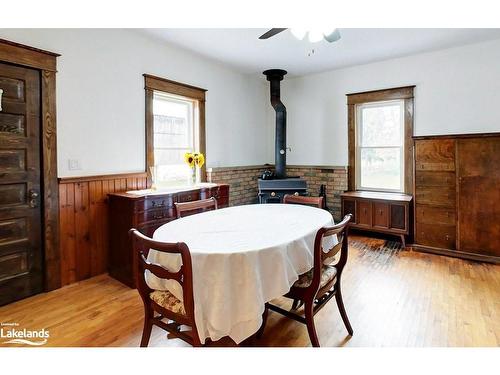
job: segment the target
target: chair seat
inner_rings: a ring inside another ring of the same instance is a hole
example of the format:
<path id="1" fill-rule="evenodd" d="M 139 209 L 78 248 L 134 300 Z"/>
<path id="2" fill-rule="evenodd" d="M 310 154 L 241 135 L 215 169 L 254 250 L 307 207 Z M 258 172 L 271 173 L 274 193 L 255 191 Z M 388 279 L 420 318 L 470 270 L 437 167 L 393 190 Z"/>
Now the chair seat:
<path id="1" fill-rule="evenodd" d="M 156 290 L 150 294 L 150 299 L 154 301 L 154 302 L 167 310 L 171 311 L 177 314 L 186 315 L 186 312 L 182 301 L 177 298 L 171 293 L 167 290 Z"/>
<path id="2" fill-rule="evenodd" d="M 329 265 L 323 265 L 322 270 L 320 284 L 320 288 L 324 287 L 327 284 L 336 277 L 337 271 L 336 267 Z M 307 272 L 299 276 L 299 278 L 293 285 L 293 287 L 300 288 L 306 288 L 310 286 L 312 282 L 313 276 L 313 268 Z"/>

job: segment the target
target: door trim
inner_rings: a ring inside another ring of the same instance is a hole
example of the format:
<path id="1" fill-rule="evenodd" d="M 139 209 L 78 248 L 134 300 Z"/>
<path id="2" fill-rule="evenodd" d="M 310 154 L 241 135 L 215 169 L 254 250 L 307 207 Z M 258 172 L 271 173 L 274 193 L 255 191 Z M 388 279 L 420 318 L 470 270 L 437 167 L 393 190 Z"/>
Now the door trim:
<path id="1" fill-rule="evenodd" d="M 44 263 L 44 289 L 48 291 L 60 288 L 61 282 L 59 236 L 59 200 L 57 174 L 56 109 L 56 67 L 58 54 L 38 49 L 2 39 L 0 39 L 0 61 L 40 70 L 41 84 L 41 130 L 40 134 L 41 142 L 41 162 L 43 170 L 41 174 L 41 184 L 43 192 L 42 236 Z"/>

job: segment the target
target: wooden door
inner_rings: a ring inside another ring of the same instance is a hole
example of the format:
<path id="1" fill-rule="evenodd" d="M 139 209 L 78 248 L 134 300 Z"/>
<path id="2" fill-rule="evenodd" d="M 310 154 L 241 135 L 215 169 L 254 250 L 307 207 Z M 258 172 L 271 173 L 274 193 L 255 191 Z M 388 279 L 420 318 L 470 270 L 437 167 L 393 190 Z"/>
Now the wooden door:
<path id="1" fill-rule="evenodd" d="M 462 251 L 500 257 L 500 137 L 485 137 L 479 138 L 461 139 L 457 141 L 458 203 L 459 207 L 458 216 L 458 248 Z"/>
<path id="2" fill-rule="evenodd" d="M 357 225 L 362 226 L 371 227 L 372 225 L 372 205 L 370 201 L 361 200 L 357 200 L 357 214 L 358 220 Z"/>
<path id="3" fill-rule="evenodd" d="M 389 227 L 389 204 L 385 202 L 373 202 L 373 226 L 376 227 L 384 228 L 388 229 Z"/>
<path id="4" fill-rule="evenodd" d="M 42 291 L 43 287 L 42 244 L 41 235 L 40 171 L 40 71 L 0 63 L 0 87 L 3 91 L 1 101 L 0 122 L 0 306 Z"/>

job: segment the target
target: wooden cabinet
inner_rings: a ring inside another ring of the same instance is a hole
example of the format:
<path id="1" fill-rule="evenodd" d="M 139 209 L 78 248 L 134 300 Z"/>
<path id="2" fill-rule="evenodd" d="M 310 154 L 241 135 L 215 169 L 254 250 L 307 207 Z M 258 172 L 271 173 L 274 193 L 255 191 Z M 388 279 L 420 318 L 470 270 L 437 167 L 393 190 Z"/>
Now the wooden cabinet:
<path id="1" fill-rule="evenodd" d="M 110 243 L 109 264 L 109 274 L 116 279 L 135 289 L 135 260 L 128 234 L 129 229 L 135 228 L 151 238 L 157 227 L 176 219 L 175 202 L 186 202 L 216 197 L 219 208 L 227 207 L 229 203 L 229 185 L 221 184 L 216 186 L 205 187 L 170 193 L 156 193 L 147 195 L 124 193 L 117 193 L 109 194 L 109 239 Z"/>
<path id="2" fill-rule="evenodd" d="M 400 236 L 404 247 L 405 245 L 405 237 L 411 235 L 411 219 L 410 221 L 412 207 L 410 203 L 412 199 L 411 195 L 400 194 L 356 191 L 341 194 L 343 216 L 349 213 L 353 215 L 350 225 L 351 228 L 391 234 Z"/>
<path id="3" fill-rule="evenodd" d="M 470 259 L 500 262 L 500 249 L 497 245 L 500 241 L 500 134 L 468 135 L 428 137 L 415 137 L 415 184 L 414 188 L 415 204 L 415 249 L 460 257 Z"/>

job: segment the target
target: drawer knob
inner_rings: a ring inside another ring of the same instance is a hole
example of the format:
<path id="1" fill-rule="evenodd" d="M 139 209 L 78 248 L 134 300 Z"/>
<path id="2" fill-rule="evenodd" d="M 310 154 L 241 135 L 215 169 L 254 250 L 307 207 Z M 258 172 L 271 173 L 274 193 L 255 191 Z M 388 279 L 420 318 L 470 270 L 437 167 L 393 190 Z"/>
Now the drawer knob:
<path id="1" fill-rule="evenodd" d="M 300 193 L 296 192 L 295 191 L 294 196 L 298 196 L 299 194 Z"/>
<path id="2" fill-rule="evenodd" d="M 380 215 L 382 215 L 383 214 L 383 210 L 379 210 Z"/>
<path id="3" fill-rule="evenodd" d="M 447 234 L 445 237 L 445 238 L 447 241 L 450 240 L 450 236 Z"/>

